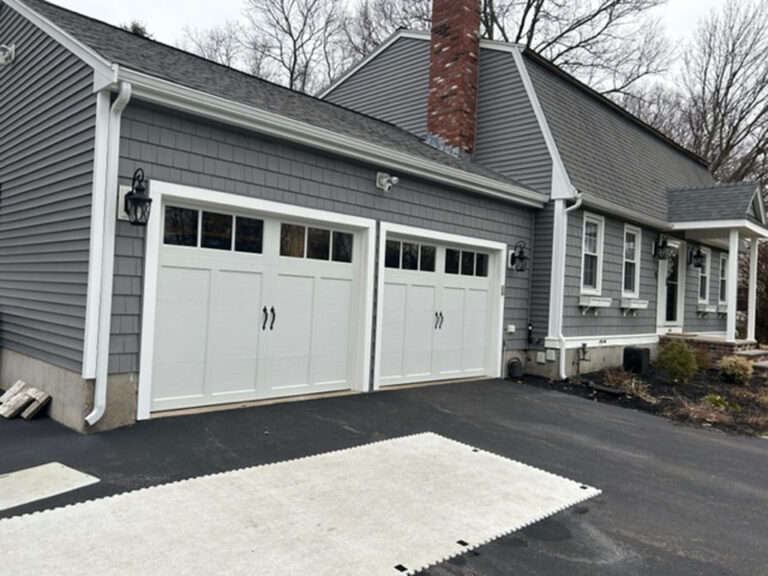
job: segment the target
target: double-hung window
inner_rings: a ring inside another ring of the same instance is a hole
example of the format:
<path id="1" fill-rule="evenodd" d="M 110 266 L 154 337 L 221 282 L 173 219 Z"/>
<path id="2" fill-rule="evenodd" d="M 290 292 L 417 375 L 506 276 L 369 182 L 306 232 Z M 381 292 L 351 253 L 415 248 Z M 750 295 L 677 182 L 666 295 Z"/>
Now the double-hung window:
<path id="1" fill-rule="evenodd" d="M 699 268 L 699 276 L 698 299 L 699 303 L 707 304 L 709 301 L 709 288 L 711 252 L 708 248 L 699 248 L 704 257 L 701 268 Z"/>
<path id="2" fill-rule="evenodd" d="M 727 253 L 720 254 L 719 288 L 719 304 L 727 304 L 727 279 L 728 257 Z"/>
<path id="3" fill-rule="evenodd" d="M 641 230 L 633 226 L 625 225 L 624 230 L 622 292 L 623 296 L 633 298 L 639 298 L 640 270 L 641 244 Z"/>
<path id="4" fill-rule="evenodd" d="M 604 220 L 602 217 L 586 213 L 584 215 L 582 257 L 582 275 L 581 292 L 585 294 L 598 295 L 601 293 L 604 227 Z"/>

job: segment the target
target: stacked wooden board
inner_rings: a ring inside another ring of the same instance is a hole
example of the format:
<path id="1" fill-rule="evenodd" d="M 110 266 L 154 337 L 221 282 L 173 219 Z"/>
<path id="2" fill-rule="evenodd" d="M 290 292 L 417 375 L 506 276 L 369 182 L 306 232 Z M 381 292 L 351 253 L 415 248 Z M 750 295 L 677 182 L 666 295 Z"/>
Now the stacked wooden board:
<path id="1" fill-rule="evenodd" d="M 29 420 L 33 418 L 50 402 L 51 398 L 49 394 L 33 386 L 29 386 L 26 382 L 19 380 L 0 397 L 0 416 L 9 419 L 20 416 L 25 420 Z"/>

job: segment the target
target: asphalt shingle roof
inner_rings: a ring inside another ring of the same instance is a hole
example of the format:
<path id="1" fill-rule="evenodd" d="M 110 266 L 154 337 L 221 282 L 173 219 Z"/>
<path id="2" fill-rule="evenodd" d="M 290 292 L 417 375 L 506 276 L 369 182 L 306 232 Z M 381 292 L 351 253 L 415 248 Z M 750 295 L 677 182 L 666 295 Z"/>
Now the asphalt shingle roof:
<path id="1" fill-rule="evenodd" d="M 530 51 L 525 51 L 525 58 L 528 71 L 571 182 L 587 198 L 591 196 L 665 221 L 667 215 L 667 190 L 673 188 L 696 188 L 713 186 L 715 182 L 703 161 L 674 143 L 630 115 Z"/>
<path id="2" fill-rule="evenodd" d="M 703 188 L 670 190 L 668 194 L 668 221 L 673 222 L 738 220 L 746 219 L 758 188 L 757 184 L 753 182 L 745 182 L 734 184 L 724 184 Z"/>
<path id="3" fill-rule="evenodd" d="M 345 135 L 480 176 L 529 189 L 513 180 L 467 159 L 455 157 L 427 145 L 417 137 L 393 125 L 302 93 L 296 92 L 183 51 L 142 37 L 41 0 L 21 0 L 29 7 L 99 54 L 110 62 L 187 87 Z"/>

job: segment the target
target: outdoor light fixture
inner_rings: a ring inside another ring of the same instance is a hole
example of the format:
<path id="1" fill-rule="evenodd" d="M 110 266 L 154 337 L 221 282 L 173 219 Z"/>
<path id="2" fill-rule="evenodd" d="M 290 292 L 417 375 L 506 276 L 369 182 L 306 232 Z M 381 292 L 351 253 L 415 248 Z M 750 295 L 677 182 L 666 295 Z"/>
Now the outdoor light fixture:
<path id="1" fill-rule="evenodd" d="M 138 168 L 134 173 L 131 186 L 131 190 L 125 195 L 124 204 L 124 210 L 128 215 L 130 223 L 137 226 L 145 226 L 149 218 L 152 200 L 147 194 L 147 189 L 145 181 L 145 174 L 142 168 Z"/>
<path id="2" fill-rule="evenodd" d="M 695 268 L 700 269 L 704 267 L 706 258 L 705 254 L 702 251 L 699 245 L 696 250 L 689 253 L 689 263 Z"/>
<path id="3" fill-rule="evenodd" d="M 387 193 L 391 191 L 392 187 L 399 183 L 399 178 L 383 172 L 378 172 L 376 175 L 376 187 L 381 190 Z"/>
<path id="4" fill-rule="evenodd" d="M 660 236 L 658 240 L 654 246 L 654 253 L 655 257 L 659 260 L 667 260 L 669 256 L 670 251 L 670 247 L 666 236 Z"/>
<path id="5" fill-rule="evenodd" d="M 0 45 L 0 66 L 11 64 L 15 58 L 15 54 L 16 48 L 13 44 L 11 45 Z"/>
<path id="6" fill-rule="evenodd" d="M 509 258 L 508 267 L 520 272 L 528 270 L 528 264 L 529 258 L 526 254 L 526 245 L 524 241 L 520 241 L 515 244 L 513 249 L 509 254 Z"/>

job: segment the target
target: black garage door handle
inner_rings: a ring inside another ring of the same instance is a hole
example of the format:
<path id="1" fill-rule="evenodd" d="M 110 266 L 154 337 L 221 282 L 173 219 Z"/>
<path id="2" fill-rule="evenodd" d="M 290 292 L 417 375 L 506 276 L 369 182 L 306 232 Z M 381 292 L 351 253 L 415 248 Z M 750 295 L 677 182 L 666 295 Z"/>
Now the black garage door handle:
<path id="1" fill-rule="evenodd" d="M 435 324 L 434 329 L 436 330 L 438 329 L 440 317 L 438 312 L 436 310 L 435 315 Z"/>
<path id="2" fill-rule="evenodd" d="M 443 314 L 441 311 L 439 314 L 440 321 L 439 319 L 439 329 L 442 330 L 443 323 L 444 319 Z"/>
<path id="3" fill-rule="evenodd" d="M 275 323 L 276 319 L 276 315 L 275 308 L 271 306 L 270 310 L 272 317 L 270 325 L 270 330 L 273 330 Z"/>
<path id="4" fill-rule="evenodd" d="M 265 330 L 268 320 L 268 311 L 266 306 L 264 306 L 262 311 L 263 313 L 263 319 L 262 330 Z"/>

